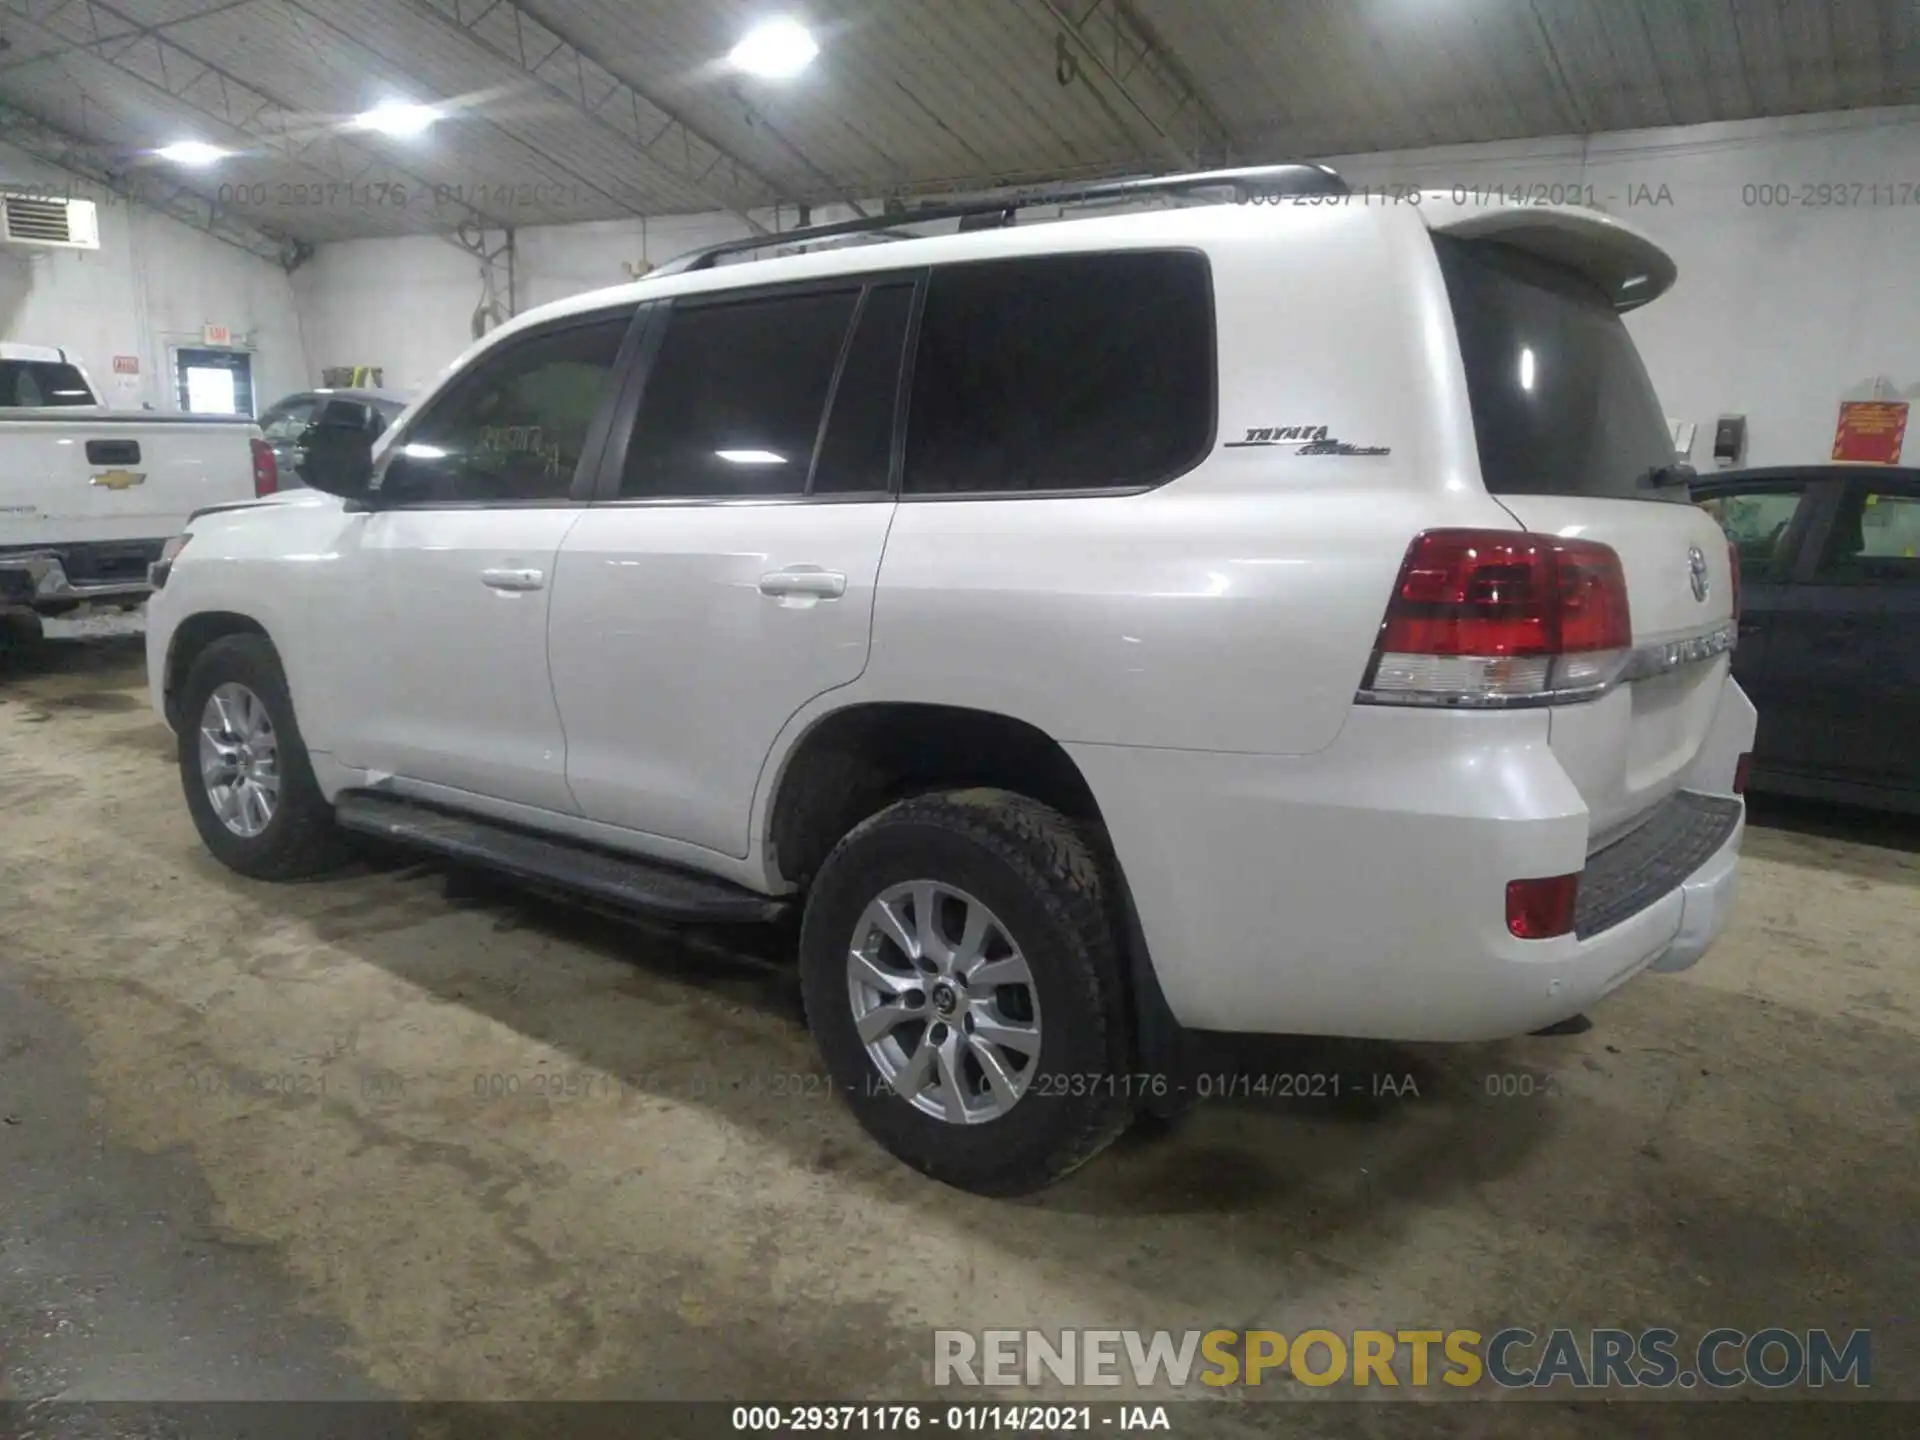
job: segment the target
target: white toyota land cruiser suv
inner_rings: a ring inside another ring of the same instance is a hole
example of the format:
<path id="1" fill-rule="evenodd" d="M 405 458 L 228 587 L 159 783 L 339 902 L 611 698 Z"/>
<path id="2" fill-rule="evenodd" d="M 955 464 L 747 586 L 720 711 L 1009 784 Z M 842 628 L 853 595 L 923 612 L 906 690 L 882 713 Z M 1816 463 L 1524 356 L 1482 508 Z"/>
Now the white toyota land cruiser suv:
<path id="1" fill-rule="evenodd" d="M 177 732 L 188 807 L 213 854 L 250 877 L 306 877 L 343 859 L 343 831 L 371 832 L 617 907 L 709 923 L 799 916 L 803 996 L 826 1066 L 865 1126 L 903 1160 L 959 1187 L 1006 1194 L 1043 1186 L 1102 1149 L 1143 1103 L 1166 1104 L 1201 1031 L 1478 1041 L 1566 1021 L 1638 972 L 1691 966 L 1723 927 L 1732 897 L 1754 711 L 1729 675 L 1738 587 L 1724 536 L 1689 499 L 1661 408 L 1619 314 L 1670 287 L 1674 264 L 1637 232 L 1589 210 L 1354 196 L 1327 170 L 1301 165 L 1047 192 L 1047 204 L 1151 200 L 1152 207 L 1017 227 L 1007 199 L 874 222 L 777 236 L 803 252 L 743 261 L 757 240 L 687 256 L 650 278 L 526 313 L 467 352 L 377 443 L 323 420 L 308 436 L 310 497 L 201 515 L 158 567 L 147 640 L 154 704 Z M 898 239 L 899 225 L 966 212 L 958 233 Z"/>

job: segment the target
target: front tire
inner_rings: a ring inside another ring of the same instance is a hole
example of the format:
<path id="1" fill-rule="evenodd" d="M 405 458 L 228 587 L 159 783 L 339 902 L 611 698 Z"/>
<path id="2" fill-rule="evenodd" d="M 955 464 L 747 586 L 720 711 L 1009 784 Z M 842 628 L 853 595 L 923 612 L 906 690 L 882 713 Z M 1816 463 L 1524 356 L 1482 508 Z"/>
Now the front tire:
<path id="1" fill-rule="evenodd" d="M 226 866 L 253 879 L 301 880 L 336 868 L 349 857 L 344 837 L 334 826 L 332 808 L 320 793 L 297 723 L 282 666 L 270 641 L 258 634 L 238 634 L 214 641 L 194 660 L 181 687 L 179 702 L 178 759 L 189 811 L 207 848 Z"/>
<path id="2" fill-rule="evenodd" d="M 1042 1188 L 1083 1164 L 1123 1131 L 1136 1108 L 1129 1084 L 1124 970 L 1102 866 L 1074 822 L 1036 801 L 994 789 L 933 794 L 899 802 L 855 827 L 827 857 L 812 885 L 801 932 L 801 979 L 809 1023 L 832 1077 L 864 1127 L 905 1163 L 958 1188 L 989 1195 L 1017 1195 Z"/>

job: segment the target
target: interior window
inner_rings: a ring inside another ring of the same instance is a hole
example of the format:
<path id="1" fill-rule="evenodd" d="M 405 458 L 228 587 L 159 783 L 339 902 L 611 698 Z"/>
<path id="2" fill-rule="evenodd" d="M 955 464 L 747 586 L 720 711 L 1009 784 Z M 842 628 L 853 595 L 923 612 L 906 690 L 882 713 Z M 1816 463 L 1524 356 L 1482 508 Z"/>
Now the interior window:
<path id="1" fill-rule="evenodd" d="M 1825 583 L 1920 585 L 1920 493 L 1856 487 L 1844 500 L 1825 544 L 1814 578 Z"/>
<path id="2" fill-rule="evenodd" d="M 1011 492 L 1136 486 L 1160 483 L 1198 461 L 1212 438 L 1215 364 L 1210 280 L 1204 257 L 1185 252 L 1111 252 L 1032 257 L 935 268 L 930 278 L 914 366 L 904 481 L 908 493 Z"/>
<path id="3" fill-rule="evenodd" d="M 606 394 L 608 379 L 632 318 L 627 312 L 511 341 L 456 383 L 410 431 L 382 477 L 381 488 L 403 503 L 558 501 L 567 495 L 583 452 L 587 432 Z"/>
<path id="4" fill-rule="evenodd" d="M 1742 576 L 1751 582 L 1786 581 L 1790 557 L 1787 552 L 1787 533 L 1805 490 L 1803 485 L 1783 488 L 1711 496 L 1699 502 L 1728 535 L 1738 553 Z"/>
<path id="5" fill-rule="evenodd" d="M 860 291 L 853 288 L 676 307 L 649 377 L 626 458 L 621 493 L 623 497 L 694 498 L 799 494 L 805 490 L 828 397 Z"/>

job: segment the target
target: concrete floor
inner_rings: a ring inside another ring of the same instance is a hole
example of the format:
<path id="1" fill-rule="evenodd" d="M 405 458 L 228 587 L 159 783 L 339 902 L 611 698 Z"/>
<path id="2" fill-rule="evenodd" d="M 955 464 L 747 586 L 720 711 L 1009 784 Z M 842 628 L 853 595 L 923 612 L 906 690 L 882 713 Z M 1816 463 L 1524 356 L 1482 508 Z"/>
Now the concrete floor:
<path id="1" fill-rule="evenodd" d="M 1471 1047 L 1277 1046 L 1252 1064 L 1414 1076 L 1417 1099 L 1213 1103 L 1159 1138 L 1133 1137 L 1053 1191 L 1018 1204 L 974 1199 L 916 1177 L 871 1145 L 823 1086 L 774 937 L 751 937 L 731 956 L 696 938 L 641 932 L 403 862 L 301 887 L 255 885 L 224 871 L 201 848 L 181 801 L 171 739 L 146 709 L 138 638 L 58 640 L 0 680 L 0 1395 L 198 1398 L 275 1395 L 471 1398 L 901 1397 L 926 1393 L 933 1327 L 1210 1327 L 1604 1325 L 1874 1327 L 1877 1391 L 1919 1399 L 1920 1195 L 1920 826 L 1840 817 L 1853 838 L 1757 825 L 1733 930 L 1693 973 L 1637 981 L 1598 1009 L 1586 1034 Z M 1265 1408 L 1288 1433 L 1413 1434 L 1405 1407 Z M 1614 1433 L 1593 1410 L 1527 1407 L 1529 1435 Z M 1490 1098 L 1487 1076 L 1529 1076 L 1530 1098 Z"/>

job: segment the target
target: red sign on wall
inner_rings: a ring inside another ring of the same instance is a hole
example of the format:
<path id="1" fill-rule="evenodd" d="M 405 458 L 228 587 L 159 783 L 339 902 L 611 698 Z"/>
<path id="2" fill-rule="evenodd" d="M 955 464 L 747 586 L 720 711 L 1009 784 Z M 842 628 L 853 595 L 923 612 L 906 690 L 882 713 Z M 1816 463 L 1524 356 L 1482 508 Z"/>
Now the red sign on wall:
<path id="1" fill-rule="evenodd" d="M 1909 408 L 1905 401 L 1845 401 L 1841 403 L 1831 459 L 1837 462 L 1885 465 L 1899 465 Z"/>
<path id="2" fill-rule="evenodd" d="M 115 355 L 112 362 L 114 375 L 136 375 L 140 373 L 140 365 L 138 356 L 126 355 Z"/>

